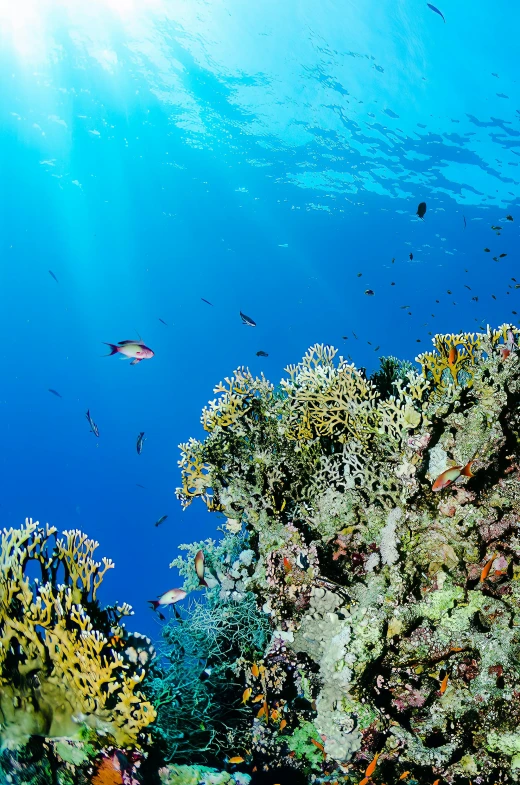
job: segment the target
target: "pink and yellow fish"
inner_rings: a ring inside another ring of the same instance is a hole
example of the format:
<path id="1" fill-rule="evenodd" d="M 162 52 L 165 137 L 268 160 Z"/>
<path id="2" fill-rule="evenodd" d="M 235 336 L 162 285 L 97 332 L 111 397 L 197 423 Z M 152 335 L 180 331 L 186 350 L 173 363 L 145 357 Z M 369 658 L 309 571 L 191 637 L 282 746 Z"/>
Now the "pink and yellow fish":
<path id="1" fill-rule="evenodd" d="M 474 460 L 470 460 L 464 467 L 460 466 L 455 466 L 447 469 L 439 475 L 433 484 L 432 489 L 433 492 L 438 492 L 448 487 L 453 483 L 461 476 L 472 477 L 471 466 Z"/>
<path id="2" fill-rule="evenodd" d="M 186 592 L 182 589 L 178 588 L 174 588 L 169 590 L 160 596 L 158 600 L 150 600 L 149 602 L 154 609 L 165 606 L 172 605 L 182 600 L 186 597 Z"/>
<path id="3" fill-rule="evenodd" d="M 205 573 L 205 562 L 203 550 L 199 550 L 196 555 L 194 561 L 196 573 L 199 580 L 199 585 L 207 587 L 208 585 L 204 577 Z"/>
<path id="4" fill-rule="evenodd" d="M 150 348 L 146 347 L 143 341 L 126 340 L 118 343 L 118 345 L 104 342 L 105 344 L 111 348 L 111 352 L 105 356 L 110 356 L 120 352 L 125 358 L 133 358 L 130 364 L 134 365 L 145 359 L 150 359 L 154 356 L 154 352 Z"/>

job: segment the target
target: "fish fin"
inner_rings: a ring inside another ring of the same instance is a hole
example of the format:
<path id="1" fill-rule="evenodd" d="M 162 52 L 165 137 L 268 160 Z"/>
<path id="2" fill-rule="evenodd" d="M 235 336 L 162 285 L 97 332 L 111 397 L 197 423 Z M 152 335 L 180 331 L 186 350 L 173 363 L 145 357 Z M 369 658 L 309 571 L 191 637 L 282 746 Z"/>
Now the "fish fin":
<path id="1" fill-rule="evenodd" d="M 461 475 L 468 477 L 472 477 L 474 476 L 471 470 L 472 463 L 474 462 L 474 459 L 473 459 L 467 463 L 464 467 L 461 472 Z"/>
<path id="2" fill-rule="evenodd" d="M 204 587 L 209 588 L 207 583 L 205 579 L 203 578 L 201 579 L 199 579 L 199 585 Z"/>
<path id="3" fill-rule="evenodd" d="M 117 346 L 113 344 L 105 342 L 103 342 L 103 343 L 111 348 L 111 352 L 107 355 L 103 355 L 106 356 L 111 356 L 119 351 Z"/>
<path id="4" fill-rule="evenodd" d="M 152 606 L 153 610 L 156 610 L 159 606 L 160 605 L 159 601 L 155 600 L 148 600 L 149 604 Z"/>
<path id="5" fill-rule="evenodd" d="M 141 342 L 134 339 L 130 340 L 126 340 L 118 342 L 118 345 L 121 346 L 129 344 L 142 344 L 142 342 Z"/>
<path id="6" fill-rule="evenodd" d="M 142 358 L 134 358 L 130 363 L 130 365 L 134 365 L 139 363 L 140 362 Z"/>

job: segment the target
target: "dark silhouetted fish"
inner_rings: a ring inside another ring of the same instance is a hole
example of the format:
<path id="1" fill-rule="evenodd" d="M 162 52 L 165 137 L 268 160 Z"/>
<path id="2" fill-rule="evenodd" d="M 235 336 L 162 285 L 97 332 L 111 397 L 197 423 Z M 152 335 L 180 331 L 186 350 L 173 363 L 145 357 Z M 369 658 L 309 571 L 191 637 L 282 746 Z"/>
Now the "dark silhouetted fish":
<path id="1" fill-rule="evenodd" d="M 427 207 L 425 202 L 421 202 L 418 206 L 416 214 L 420 219 L 423 219 L 426 212 Z"/>
<path id="2" fill-rule="evenodd" d="M 201 298 L 202 301 L 211 306 L 213 306 L 213 304 L 204 298 Z"/>
<path id="3" fill-rule="evenodd" d="M 484 247 L 484 252 L 490 252 L 490 249 L 486 247 L 485 249 Z"/>
<path id="4" fill-rule="evenodd" d="M 374 291 L 370 289 L 366 289 L 364 293 L 368 296 L 372 296 L 374 295 Z"/>
<path id="5" fill-rule="evenodd" d="M 140 485 L 142 484 L 136 483 L 136 486 L 142 488 L 142 489 L 146 489 L 145 486 Z"/>
<path id="6" fill-rule="evenodd" d="M 52 271 L 53 270 L 48 270 L 49 273 L 56 282 L 57 283 L 59 283 L 58 279 Z"/>
<path id="7" fill-rule="evenodd" d="M 247 326 L 256 327 L 256 322 L 252 319 L 240 311 L 240 316 L 242 320 L 242 323 Z"/>
<path id="8" fill-rule="evenodd" d="M 163 319 L 159 318 L 158 319 L 159 321 L 166 326 L 168 326 L 167 324 Z"/>
<path id="9" fill-rule="evenodd" d="M 410 260 L 413 260 L 414 256 L 413 258 L 413 254 L 414 253 L 410 252 L 409 257 Z"/>
<path id="10" fill-rule="evenodd" d="M 163 515 L 156 521 L 154 525 L 157 527 L 161 524 L 166 520 L 168 516 L 167 515 Z"/>
<path id="11" fill-rule="evenodd" d="M 99 430 L 97 426 L 93 420 L 90 414 L 89 410 L 87 410 L 87 412 L 85 416 L 89 423 L 91 429 L 91 433 L 92 431 L 96 437 L 99 437 Z"/>
<path id="12" fill-rule="evenodd" d="M 256 353 L 256 356 L 261 357 L 267 357 L 269 356 L 268 353 L 265 352 L 261 350 Z"/>
<path id="13" fill-rule="evenodd" d="M 467 225 L 465 216 L 463 214 L 464 228 L 465 229 L 466 229 L 466 225 Z"/>
<path id="14" fill-rule="evenodd" d="M 501 253 L 500 255 L 499 253 L 499 258 L 503 258 L 507 256 L 507 254 L 505 253 Z"/>
<path id="15" fill-rule="evenodd" d="M 429 3 L 427 3 L 427 6 L 434 12 L 439 15 L 443 20 L 445 24 L 446 22 L 446 21 L 441 11 L 433 5 Z"/>
<path id="16" fill-rule="evenodd" d="M 62 395 L 57 391 L 51 388 L 48 388 L 48 391 L 54 395 L 60 398 L 62 398 Z"/>
<path id="17" fill-rule="evenodd" d="M 142 451 L 143 447 L 143 443 L 145 439 L 145 434 L 144 432 L 140 432 L 137 439 L 136 447 L 138 455 L 140 455 Z"/>
<path id="18" fill-rule="evenodd" d="M 512 222 L 513 221 L 513 217 L 511 215 L 507 215 L 506 217 L 506 221 L 507 220 Z"/>

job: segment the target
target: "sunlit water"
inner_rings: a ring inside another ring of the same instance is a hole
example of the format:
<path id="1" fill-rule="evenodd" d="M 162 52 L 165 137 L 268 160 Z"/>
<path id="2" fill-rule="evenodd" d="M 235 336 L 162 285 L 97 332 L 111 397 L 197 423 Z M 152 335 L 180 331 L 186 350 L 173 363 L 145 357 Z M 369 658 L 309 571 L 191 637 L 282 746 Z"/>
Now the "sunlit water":
<path id="1" fill-rule="evenodd" d="M 286 364 L 297 361 L 312 342 L 332 343 L 370 372 L 377 367 L 379 355 L 394 354 L 411 359 L 430 345 L 430 335 L 516 320 L 520 294 L 515 288 L 519 245 L 520 96 L 515 55 L 520 11 L 513 3 L 460 0 L 439 7 L 447 22 L 420 0 L 353 0 L 349 2 L 198 0 L 59 2 L 0 1 L 0 200 L 1 421 L 2 425 L 0 524 L 19 525 L 27 515 L 63 528 L 81 528 L 100 541 L 100 555 L 112 556 L 117 568 L 106 578 L 103 597 L 129 601 L 136 609 L 135 627 L 155 634 L 158 629 L 145 601 L 177 583 L 168 566 L 179 543 L 216 535 L 216 520 L 195 505 L 183 514 L 176 500 L 178 443 L 201 433 L 200 412 L 218 381 L 243 364 L 277 382 Z M 105 354 L 104 345 L 139 336 L 156 354 L 133 368 Z M 99 439 L 88 431 L 87 408 L 100 429 Z M 256 321 L 256 328 L 241 325 L 240 309 Z M 424 222 L 414 215 L 421 200 L 428 204 Z M 140 456 L 135 441 L 142 430 L 147 436 Z"/>

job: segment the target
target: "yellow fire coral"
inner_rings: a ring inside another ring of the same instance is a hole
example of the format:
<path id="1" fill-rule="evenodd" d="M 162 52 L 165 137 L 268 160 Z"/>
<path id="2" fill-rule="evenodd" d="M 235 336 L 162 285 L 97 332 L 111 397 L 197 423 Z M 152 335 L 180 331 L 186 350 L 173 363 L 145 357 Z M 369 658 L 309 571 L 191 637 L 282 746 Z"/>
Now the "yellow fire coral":
<path id="1" fill-rule="evenodd" d="M 416 359 L 421 365 L 424 377 L 433 382 L 432 392 L 436 394 L 443 394 L 451 384 L 455 386 L 471 386 L 473 381 L 473 370 L 478 360 L 481 341 L 481 336 L 471 333 L 460 333 L 458 334 L 435 335 L 432 340 L 434 351 L 421 353 Z"/>
<path id="2" fill-rule="evenodd" d="M 64 539 L 56 539 L 56 528 L 27 520 L 24 526 L 2 530 L 0 537 L 0 740 L 4 746 L 15 747 L 25 743 L 31 735 L 78 738 L 82 723 L 110 737 L 120 747 L 138 745 L 140 733 L 155 719 L 155 711 L 137 688 L 145 675 L 144 667 L 134 664 L 126 657 L 124 636 L 130 637 L 118 621 L 132 613 L 129 605 L 101 609 L 94 597 L 106 571 L 114 566 L 111 561 L 96 562 L 92 555 L 99 544 L 78 531 L 64 532 Z M 39 563 L 42 579 L 32 582 L 25 572 L 30 561 Z M 118 644 L 111 641 L 115 629 L 118 633 Z M 93 628 L 92 616 L 100 629 Z"/>

